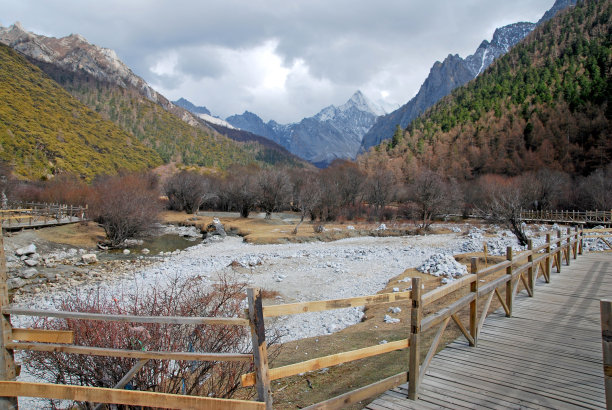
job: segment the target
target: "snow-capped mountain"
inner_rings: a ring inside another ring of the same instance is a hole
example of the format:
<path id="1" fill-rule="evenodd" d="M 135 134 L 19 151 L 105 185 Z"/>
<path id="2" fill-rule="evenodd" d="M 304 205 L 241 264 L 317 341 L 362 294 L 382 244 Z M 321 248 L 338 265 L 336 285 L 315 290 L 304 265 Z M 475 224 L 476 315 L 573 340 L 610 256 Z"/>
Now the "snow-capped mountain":
<path id="1" fill-rule="evenodd" d="M 407 103 L 389 114 L 380 117 L 365 135 L 360 148 L 360 152 L 365 152 L 371 147 L 379 144 L 384 140 L 391 138 L 398 124 L 404 129 L 417 117 L 456 88 L 465 84 L 475 78 L 487 68 L 495 59 L 508 52 L 508 50 L 527 36 L 535 27 L 551 18 L 559 11 L 576 4 L 576 0 L 557 0 L 552 8 L 546 12 L 537 24 L 526 22 L 521 22 L 507 25 L 496 29 L 491 41 L 484 40 L 474 53 L 464 59 L 457 55 L 450 54 L 443 62 L 436 62 L 432 67 L 429 74 L 416 96 Z"/>
<path id="2" fill-rule="evenodd" d="M 212 115 L 210 111 L 204 106 L 197 106 L 189 101 L 183 98 L 180 98 L 172 103 L 183 108 L 197 115 L 199 114 L 203 114 Z"/>
<path id="3" fill-rule="evenodd" d="M 491 42 L 484 40 L 473 55 L 466 57 L 465 62 L 470 71 L 476 76 L 483 72 L 495 59 L 506 53 L 515 45 L 519 42 L 535 29 L 536 24 L 527 22 L 519 22 L 496 29 Z"/>
<path id="4" fill-rule="evenodd" d="M 378 116 L 385 114 L 383 108 L 367 99 L 361 91 L 356 91 L 347 102 L 339 106 L 330 105 L 311 117 L 305 118 L 298 123 L 284 125 L 271 121 L 265 123 L 256 115 L 248 111 L 241 115 L 236 115 L 226 118 L 228 122 L 236 127 L 264 136 L 280 144 L 296 155 L 318 166 L 326 166 L 336 159 L 351 159 L 355 157 L 360 146 L 363 135 L 368 131 Z"/>

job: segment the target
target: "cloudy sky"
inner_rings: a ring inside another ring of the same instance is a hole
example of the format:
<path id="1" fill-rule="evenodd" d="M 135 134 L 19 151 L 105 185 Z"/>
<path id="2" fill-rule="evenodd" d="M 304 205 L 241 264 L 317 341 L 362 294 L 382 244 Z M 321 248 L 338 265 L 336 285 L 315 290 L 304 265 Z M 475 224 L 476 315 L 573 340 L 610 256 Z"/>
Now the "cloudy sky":
<path id="1" fill-rule="evenodd" d="M 266 120 L 273 119 L 282 123 L 293 122 L 314 114 L 327 105 L 344 103 L 358 88 L 374 101 L 383 100 L 390 104 L 403 104 L 416 94 L 435 60 L 442 60 L 450 53 L 464 57 L 474 52 L 482 40 L 491 38 L 495 28 L 518 21 L 537 21 L 555 0 L 369 0 L 222 0 L 218 1 L 156 0 L 53 0 L 0 0 L 0 24 L 7 26 L 19 20 L 26 30 L 58 38 L 77 32 L 94 44 L 113 49 L 128 66 L 157 90 L 172 100 L 183 96 L 198 105 L 205 105 L 216 115 L 223 117 L 248 110 L 256 113 Z"/>

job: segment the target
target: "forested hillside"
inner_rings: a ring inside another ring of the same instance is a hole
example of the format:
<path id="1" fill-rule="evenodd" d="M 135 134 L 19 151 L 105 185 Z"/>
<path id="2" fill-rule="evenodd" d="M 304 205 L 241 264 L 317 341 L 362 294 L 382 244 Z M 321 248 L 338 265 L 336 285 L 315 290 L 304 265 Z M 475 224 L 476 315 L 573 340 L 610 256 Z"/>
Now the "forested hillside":
<path id="1" fill-rule="evenodd" d="M 426 167 L 454 177 L 467 178 L 488 173 L 515 175 L 528 171 L 546 168 L 563 170 L 571 173 L 586 175 L 610 162 L 612 155 L 611 123 L 612 113 L 609 102 L 612 91 L 611 53 L 612 39 L 612 1 L 585 1 L 539 27 L 507 54 L 492 64 L 487 71 L 464 87 L 459 88 L 412 123 L 407 130 L 398 130 L 392 140 L 376 147 L 375 151 L 402 167 Z"/>
<path id="2" fill-rule="evenodd" d="M 16 173 L 27 178 L 42 178 L 59 172 L 69 172 L 88 180 L 99 174 L 115 173 L 119 170 L 139 170 L 156 166 L 162 162 L 158 154 L 118 127 L 80 103 L 39 69 L 7 46 L 0 45 L 0 133 L 0 158 L 13 166 Z"/>
<path id="3" fill-rule="evenodd" d="M 104 82 L 86 74 L 69 71 L 48 63 L 32 60 L 32 62 L 41 68 L 63 87 L 83 103 L 120 127 L 157 152 L 165 163 L 174 161 L 189 165 L 195 165 L 207 167 L 226 168 L 232 164 L 248 164 L 256 161 L 256 152 L 252 149 L 235 142 L 211 129 L 207 130 L 202 126 L 193 126 L 183 121 L 177 116 L 165 110 L 162 106 L 151 101 L 134 89 L 121 87 L 115 84 Z"/>

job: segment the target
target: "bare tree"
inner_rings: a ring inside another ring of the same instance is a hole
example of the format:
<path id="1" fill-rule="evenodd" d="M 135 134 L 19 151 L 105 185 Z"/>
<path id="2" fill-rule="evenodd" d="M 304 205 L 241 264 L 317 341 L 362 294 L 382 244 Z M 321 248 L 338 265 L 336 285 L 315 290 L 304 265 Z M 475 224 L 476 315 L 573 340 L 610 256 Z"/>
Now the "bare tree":
<path id="1" fill-rule="evenodd" d="M 431 224 L 435 216 L 448 210 L 454 198 L 458 203 L 457 193 L 453 195 L 453 191 L 450 184 L 437 173 L 430 170 L 426 170 L 419 173 L 408 186 L 408 197 L 411 203 L 413 218 L 418 222 L 418 226 L 424 229 L 428 228 Z"/>
<path id="2" fill-rule="evenodd" d="M 477 181 L 482 194 L 479 205 L 477 204 L 478 213 L 491 223 L 496 223 L 505 226 L 514 233 L 521 245 L 525 246 L 528 242 L 528 238 L 524 230 L 521 218 L 521 210 L 526 208 L 532 200 L 530 196 L 525 194 L 521 188 L 522 184 L 519 177 L 510 179 L 499 176 L 483 176 Z"/>
<path id="3" fill-rule="evenodd" d="M 395 175 L 390 169 L 381 166 L 373 169 L 366 179 L 364 189 L 364 197 L 370 204 L 374 206 L 375 212 L 380 221 L 382 218 L 382 213 L 385 207 L 395 199 L 398 191 L 397 181 Z"/>
<path id="4" fill-rule="evenodd" d="M 548 169 L 541 169 L 536 172 L 529 172 L 521 176 L 521 189 L 526 200 L 531 199 L 531 207 L 538 210 L 556 209 L 561 204 L 568 203 L 568 195 L 571 178 L 567 173 L 560 171 Z"/>
<path id="5" fill-rule="evenodd" d="M 174 210 L 181 211 L 185 211 L 192 214 L 197 212 L 205 201 L 210 199 L 216 195 L 211 190 L 211 184 L 209 179 L 205 176 L 193 171 L 186 171 L 184 170 L 170 177 L 166 182 L 164 186 L 164 190 L 169 201 L 169 207 Z"/>
<path id="6" fill-rule="evenodd" d="M 314 172 L 301 170 L 292 172 L 293 194 L 293 206 L 299 210 L 300 214 L 300 220 L 293 231 L 294 235 L 298 233 L 298 229 L 305 219 L 306 215 L 311 214 L 313 210 L 319 204 L 321 197 L 321 189 L 319 185 L 317 176 Z"/>
<path id="7" fill-rule="evenodd" d="M 590 209 L 607 210 L 612 208 L 612 163 L 605 168 L 597 170 L 582 180 L 579 187 L 580 197 L 579 198 L 583 208 Z"/>
<path id="8" fill-rule="evenodd" d="M 223 182 L 219 193 L 224 197 L 229 209 L 234 209 L 238 211 L 243 218 L 247 218 L 256 205 L 257 201 L 256 183 L 255 176 L 256 169 L 249 167 L 234 167 L 230 172 Z"/>
<path id="9" fill-rule="evenodd" d="M 105 177 L 96 181 L 93 187 L 93 192 L 90 198 L 90 214 L 104 229 L 110 246 L 119 246 L 124 240 L 150 229 L 157 218 L 161 208 L 156 176 L 150 174 L 129 174 L 112 177 Z"/>
<path id="10" fill-rule="evenodd" d="M 274 169 L 267 169 L 259 172 L 256 178 L 258 204 L 265 213 L 265 218 L 270 219 L 272 212 L 276 211 L 288 203 L 291 196 L 292 188 L 291 183 L 286 170 Z"/>

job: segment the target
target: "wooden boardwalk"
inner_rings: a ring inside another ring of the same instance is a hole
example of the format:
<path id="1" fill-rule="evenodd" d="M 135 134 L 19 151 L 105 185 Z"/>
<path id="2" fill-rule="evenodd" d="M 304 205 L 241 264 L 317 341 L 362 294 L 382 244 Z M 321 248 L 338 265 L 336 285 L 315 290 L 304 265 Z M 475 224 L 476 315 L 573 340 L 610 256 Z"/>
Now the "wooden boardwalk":
<path id="1" fill-rule="evenodd" d="M 529 298 L 524 291 L 516 297 L 512 318 L 506 318 L 503 310 L 490 314 L 483 327 L 476 347 L 470 347 L 463 338 L 457 339 L 434 357 L 424 377 L 420 388 L 418 401 L 408 401 L 406 384 L 385 393 L 365 408 L 373 410 L 435 408 L 542 408 L 561 409 L 584 408 L 605 408 L 605 398 L 600 317 L 600 299 L 612 298 L 612 253 L 591 253 L 571 261 L 571 267 L 563 266 L 561 274 L 553 273 L 549 285 L 538 279 L 534 298 Z"/>

